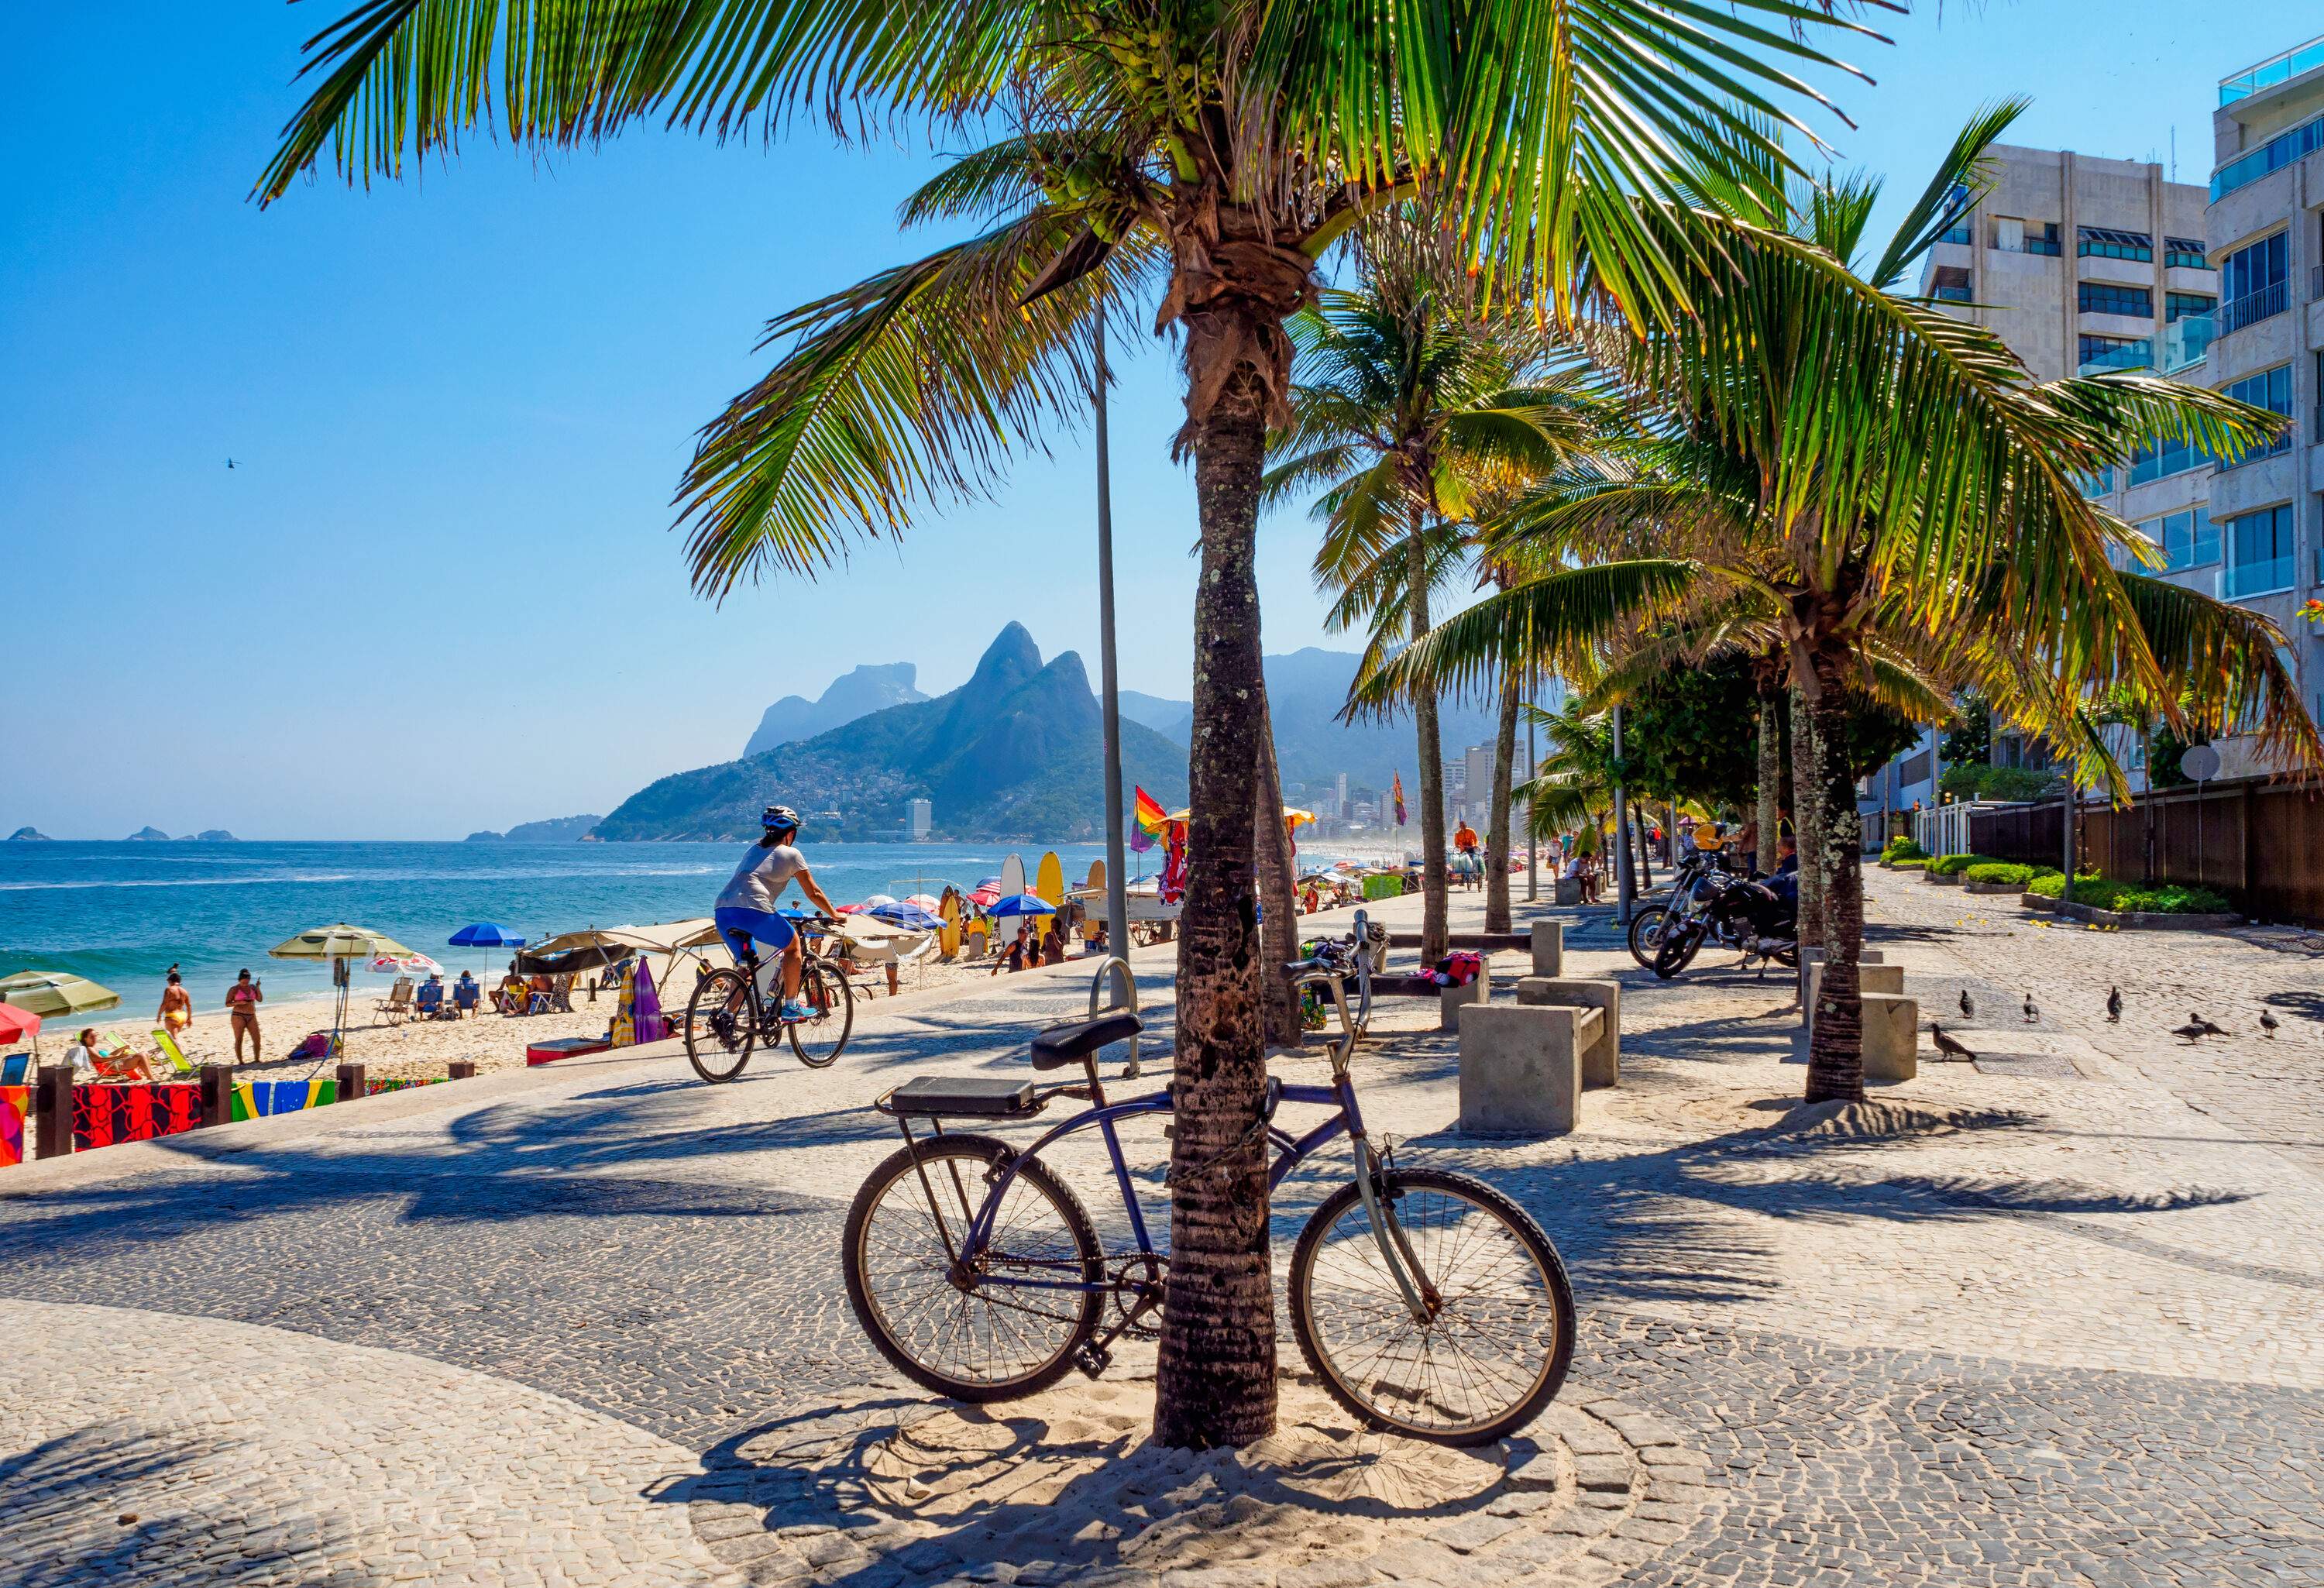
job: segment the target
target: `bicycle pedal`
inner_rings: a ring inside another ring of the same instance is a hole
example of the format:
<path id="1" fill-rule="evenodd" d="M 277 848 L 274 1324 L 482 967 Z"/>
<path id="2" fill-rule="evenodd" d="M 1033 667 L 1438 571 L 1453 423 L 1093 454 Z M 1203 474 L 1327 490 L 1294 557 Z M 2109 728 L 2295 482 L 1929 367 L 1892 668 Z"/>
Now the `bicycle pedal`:
<path id="1" fill-rule="evenodd" d="M 1093 1342 L 1085 1342 L 1074 1352 L 1074 1365 L 1090 1379 L 1093 1380 L 1101 1377 L 1111 1363 L 1112 1353 Z"/>

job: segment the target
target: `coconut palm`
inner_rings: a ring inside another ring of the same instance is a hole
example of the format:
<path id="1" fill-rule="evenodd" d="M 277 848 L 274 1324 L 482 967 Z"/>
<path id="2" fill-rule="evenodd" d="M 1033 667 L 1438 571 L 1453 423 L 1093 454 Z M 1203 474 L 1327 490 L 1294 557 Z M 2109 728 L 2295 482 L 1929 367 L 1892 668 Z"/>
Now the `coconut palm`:
<path id="1" fill-rule="evenodd" d="M 1143 314 L 1180 338 L 1187 408 L 1176 450 L 1193 459 L 1202 548 L 1195 612 L 1190 876 L 1181 924 L 1171 1241 L 1156 1430 L 1166 1444 L 1248 1444 L 1272 1426 L 1275 1388 L 1265 1143 L 1248 1128 L 1263 1094 L 1251 863 L 1262 683 L 1252 549 L 1266 432 L 1289 419 L 1289 317 L 1314 300 L 1314 260 L 1369 211 L 1397 200 L 1424 174 L 1443 180 L 1483 292 L 1564 314 L 1590 292 L 1643 319 L 1676 314 L 1698 240 L 1641 207 L 1676 194 L 1679 153 L 1717 169 L 1778 157 L 1765 118 L 1812 94 L 1789 69 L 1829 60 L 1812 41 L 1847 28 L 1844 0 L 1751 0 L 1735 8 L 1674 0 L 1425 0 L 1388 8 L 1318 0 L 364 0 L 309 43 L 313 87 L 257 188 L 271 201 L 327 150 L 349 180 L 399 175 L 488 121 L 520 143 L 592 143 L 640 122 L 723 136 L 769 135 L 799 113 L 819 113 L 835 134 L 907 125 L 983 142 L 912 197 L 904 218 L 979 230 L 777 318 L 775 367 L 706 427 L 679 495 L 696 586 L 712 596 L 765 575 L 810 576 L 843 559 L 861 536 L 899 533 L 920 503 L 973 494 L 1084 401 L 1091 325 L 1102 314 L 1124 337 Z"/>
<path id="2" fill-rule="evenodd" d="M 1329 292 L 1289 323 L 1296 353 L 1289 425 L 1271 438 L 1272 464 L 1262 487 L 1269 502 L 1315 494 L 1312 512 L 1325 528 L 1314 567 L 1318 586 L 1334 597 L 1328 625 L 1368 628 L 1367 665 L 1431 627 L 1432 596 L 1468 569 L 1477 507 L 1550 470 L 1596 435 L 1597 408 L 1571 368 L 1552 376 L 1545 342 L 1532 319 L 1481 312 L 1457 234 L 1437 212 L 1416 204 L 1384 212 L 1358 229 L 1351 250 L 1356 285 Z M 1431 963 L 1448 948 L 1444 791 L 1437 697 L 1425 691 L 1414 697 L 1425 882 L 1421 959 Z"/>
<path id="3" fill-rule="evenodd" d="M 1776 172 L 1754 191 L 1715 270 L 1726 291 L 1694 292 L 1695 313 L 1649 327 L 1625 346 L 1625 377 L 1664 404 L 1667 425 L 1610 470 L 1554 483 L 1508 531 L 1550 558 L 1583 554 L 1617 560 L 1533 580 L 1444 623 L 1366 687 L 1454 684 L 1554 635 L 1737 606 L 1775 628 L 1809 742 L 1794 766 L 1803 872 L 1821 889 L 1825 965 L 1806 1084 L 1809 1100 L 1861 1097 L 1859 829 L 1842 743 L 1851 697 L 1870 688 L 1880 645 L 1960 664 L 2079 756 L 2087 781 L 2119 776 L 2101 742 L 2075 727 L 2076 705 L 2093 691 L 2119 686 L 2162 714 L 2259 722 L 2270 748 L 2313 766 L 2324 753 L 2273 648 L 2281 638 L 2265 619 L 2111 565 L 2146 555 L 2134 531 L 2081 497 L 2073 482 L 2156 436 L 2181 438 L 2230 457 L 2282 422 L 2207 390 L 2133 374 L 2035 384 L 1997 336 L 1893 292 L 1906 268 L 1964 208 L 1983 150 L 2016 112 L 2003 105 L 1975 119 L 1879 256 L 1851 269 L 1879 184 L 1859 177 L 1788 192 Z"/>

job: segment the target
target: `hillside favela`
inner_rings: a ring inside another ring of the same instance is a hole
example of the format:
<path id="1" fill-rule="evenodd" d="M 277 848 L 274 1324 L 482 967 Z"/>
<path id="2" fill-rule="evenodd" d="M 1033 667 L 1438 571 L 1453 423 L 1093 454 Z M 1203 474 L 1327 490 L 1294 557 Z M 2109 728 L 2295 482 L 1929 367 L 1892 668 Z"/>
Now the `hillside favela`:
<path id="1" fill-rule="evenodd" d="M 0 514 L 14 602 L 0 863 L 0 1588 L 1895 1588 L 2324 1587 L 2324 42 L 2312 5 L 1624 0 L 1355 8 L 1222 0 L 130 4 L 20 17 L 0 110 Z"/>

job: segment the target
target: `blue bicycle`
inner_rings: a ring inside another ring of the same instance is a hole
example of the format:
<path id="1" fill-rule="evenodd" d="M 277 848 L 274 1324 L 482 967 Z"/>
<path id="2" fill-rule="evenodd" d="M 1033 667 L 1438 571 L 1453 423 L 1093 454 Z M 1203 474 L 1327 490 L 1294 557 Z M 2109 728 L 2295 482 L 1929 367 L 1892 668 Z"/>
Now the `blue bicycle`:
<path id="1" fill-rule="evenodd" d="M 995 1077 L 918 1077 L 874 1103 L 897 1120 L 906 1144 L 874 1170 L 855 1196 L 844 1231 L 843 1261 L 852 1307 L 878 1350 L 916 1383 L 966 1402 L 991 1402 L 1033 1394 L 1077 1367 L 1093 1379 L 1104 1371 L 1116 1339 L 1150 1334 L 1163 1304 L 1168 1255 L 1157 1250 L 1115 1128 L 1122 1120 L 1171 1110 L 1169 1091 L 1110 1102 L 1097 1073 L 1096 1054 L 1141 1029 L 1133 1013 L 1055 1025 L 1036 1036 L 1028 1056 L 1037 1071 L 1080 1065 L 1086 1079 L 1055 1086 Z M 1262 1128 L 1274 1150 L 1270 1186 L 1344 1132 L 1352 1149 L 1354 1177 L 1323 1201 L 1297 1237 L 1287 1274 L 1287 1310 L 1301 1351 L 1335 1401 L 1371 1425 L 1450 1445 L 1487 1444 L 1525 1425 L 1558 1392 L 1573 1350 L 1574 1312 L 1563 1266 L 1547 1236 L 1517 1204 L 1469 1175 L 1399 1167 L 1366 1135 L 1349 1066 L 1360 1022 L 1350 1013 L 1345 983 L 1354 977 L 1369 1007 L 1370 942 L 1360 913 L 1355 935 L 1289 968 L 1296 983 L 1324 990 L 1341 1018 L 1328 1085 L 1268 1084 Z M 1053 1141 L 1090 1128 L 1102 1136 L 1134 1246 L 1106 1252 L 1080 1199 L 1041 1159 Z M 1090 1104 L 1020 1149 L 991 1136 L 947 1131 L 945 1121 L 1028 1122 L 1061 1096 Z M 1274 1122 L 1281 1103 L 1320 1105 L 1332 1113 L 1301 1136 Z"/>

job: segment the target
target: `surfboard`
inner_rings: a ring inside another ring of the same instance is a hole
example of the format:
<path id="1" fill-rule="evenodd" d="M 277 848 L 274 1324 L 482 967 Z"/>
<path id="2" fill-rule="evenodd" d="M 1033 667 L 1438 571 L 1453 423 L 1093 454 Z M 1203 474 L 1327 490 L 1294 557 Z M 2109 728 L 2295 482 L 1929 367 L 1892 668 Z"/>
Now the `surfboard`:
<path id="1" fill-rule="evenodd" d="M 955 958 L 960 952 L 962 937 L 962 904 L 959 893 L 955 889 L 947 888 L 940 902 L 940 916 L 944 923 L 939 934 L 940 954 L 946 959 Z"/>
<path id="2" fill-rule="evenodd" d="M 1065 898 L 1061 861 L 1056 852 L 1050 851 L 1042 855 L 1038 864 L 1035 882 L 1031 891 L 1038 897 L 1054 905 L 1061 905 Z"/>
<path id="3" fill-rule="evenodd" d="M 1102 858 L 1093 860 L 1084 887 L 1095 891 L 1103 891 L 1107 884 L 1107 873 L 1105 863 Z"/>
<path id="4" fill-rule="evenodd" d="M 1000 891 L 1002 898 L 1012 898 L 1027 892 L 1027 875 L 1023 859 L 1013 851 L 1005 859 L 1000 873 Z"/>

